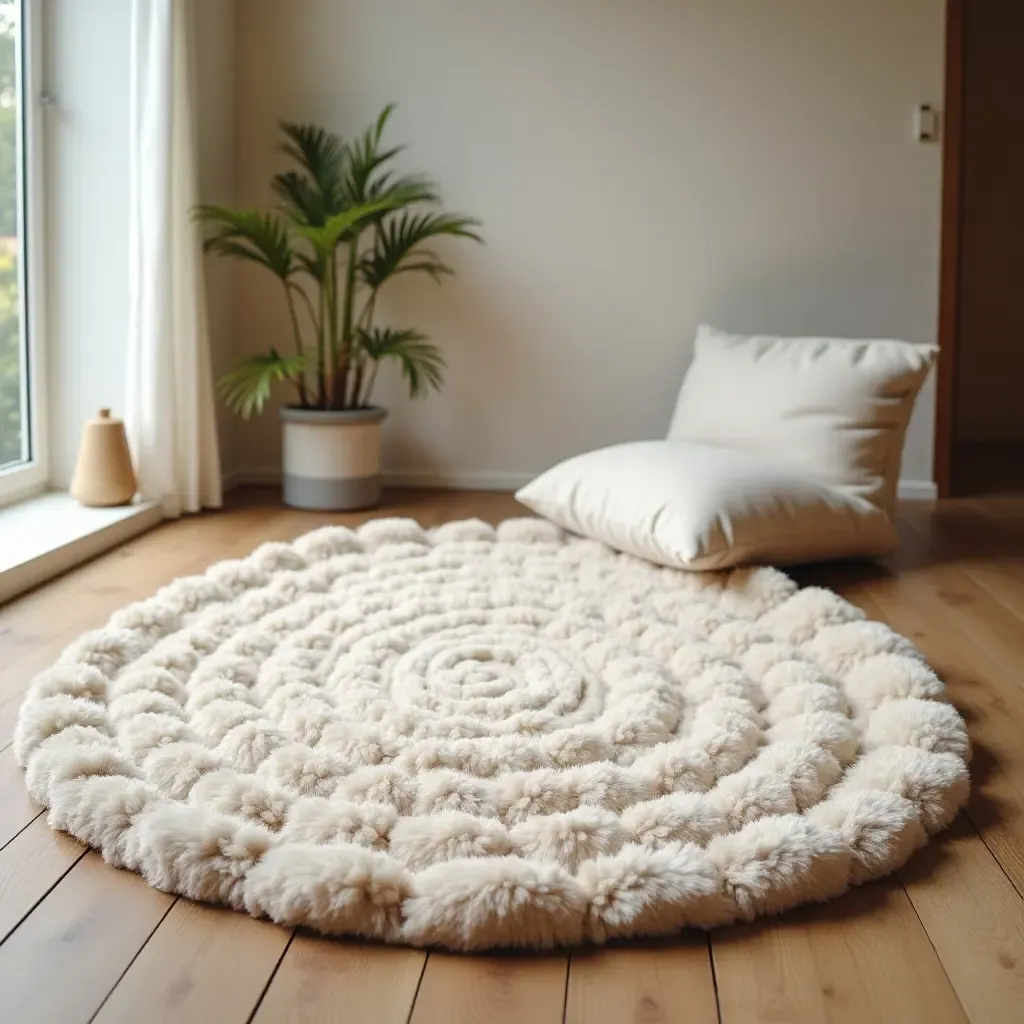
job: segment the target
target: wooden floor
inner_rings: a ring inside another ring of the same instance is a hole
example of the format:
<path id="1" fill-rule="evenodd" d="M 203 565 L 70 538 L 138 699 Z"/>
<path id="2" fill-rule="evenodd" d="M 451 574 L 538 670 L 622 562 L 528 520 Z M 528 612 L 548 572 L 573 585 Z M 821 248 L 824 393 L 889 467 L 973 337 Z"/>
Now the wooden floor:
<path id="1" fill-rule="evenodd" d="M 917 642 L 940 672 L 968 723 L 975 747 L 973 796 L 964 815 L 897 876 L 853 891 L 841 899 L 761 923 L 652 943 L 540 955 L 462 956 L 327 940 L 158 893 L 134 875 L 114 870 L 66 836 L 53 833 L 25 793 L 9 747 L 21 692 L 78 633 L 101 624 L 114 609 L 221 558 L 241 555 L 266 539 L 288 539 L 324 523 L 359 519 L 281 510 L 271 492 L 245 494 L 230 510 L 166 525 L 0 609 L 0 1019 L 5 1024 L 64 1022 L 350 1022 L 360 1024 L 556 1024 L 799 1022 L 1021 1024 L 1024 1013 L 1024 496 L 905 506 L 901 513 L 902 552 L 886 566 L 824 566 L 796 574 L 801 581 L 827 585 Z M 414 516 L 427 525 L 470 515 L 497 521 L 518 511 L 511 497 L 492 494 L 392 494 L 381 514 Z"/>

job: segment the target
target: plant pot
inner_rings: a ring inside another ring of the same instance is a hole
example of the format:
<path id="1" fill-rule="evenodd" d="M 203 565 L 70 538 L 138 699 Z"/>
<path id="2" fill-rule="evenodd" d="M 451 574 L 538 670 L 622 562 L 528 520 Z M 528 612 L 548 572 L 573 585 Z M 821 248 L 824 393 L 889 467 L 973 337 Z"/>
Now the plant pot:
<path id="1" fill-rule="evenodd" d="M 279 410 L 283 428 L 283 496 L 285 504 L 299 509 L 345 511 L 371 508 L 379 503 L 381 491 L 380 461 L 381 445 L 381 425 L 387 414 L 385 410 L 377 407 L 346 411 L 324 411 L 286 407 Z"/>

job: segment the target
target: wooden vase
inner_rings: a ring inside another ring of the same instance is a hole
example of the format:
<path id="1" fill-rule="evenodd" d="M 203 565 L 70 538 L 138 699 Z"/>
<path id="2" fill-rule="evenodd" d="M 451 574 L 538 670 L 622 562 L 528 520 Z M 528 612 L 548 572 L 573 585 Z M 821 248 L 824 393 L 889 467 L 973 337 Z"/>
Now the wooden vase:
<path id="1" fill-rule="evenodd" d="M 71 495 L 83 505 L 90 507 L 108 507 L 129 504 L 135 495 L 137 487 L 123 421 L 110 415 L 111 409 L 100 409 L 97 417 L 86 422 L 81 439 L 75 471 L 70 490 Z"/>

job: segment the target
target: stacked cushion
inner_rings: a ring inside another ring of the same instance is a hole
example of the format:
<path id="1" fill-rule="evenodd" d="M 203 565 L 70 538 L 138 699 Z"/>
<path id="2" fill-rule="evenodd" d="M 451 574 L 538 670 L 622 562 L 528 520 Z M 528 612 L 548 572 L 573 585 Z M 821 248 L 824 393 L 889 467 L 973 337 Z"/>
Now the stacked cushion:
<path id="1" fill-rule="evenodd" d="M 858 341 L 822 338 L 786 338 L 729 334 L 703 325 L 698 330 L 694 359 L 681 387 L 668 437 L 770 455 L 798 472 L 868 501 L 889 512 L 893 509 L 905 435 L 913 405 L 933 361 L 936 348 L 889 340 Z"/>
<path id="2" fill-rule="evenodd" d="M 790 564 L 826 558 L 883 555 L 894 549 L 896 539 L 892 521 L 904 439 L 914 402 L 935 357 L 934 347 L 889 340 L 856 340 L 734 335 L 701 326 L 692 363 L 682 385 L 667 440 L 620 445 L 572 458 L 552 468 L 517 493 L 519 501 L 562 527 L 663 565 L 686 569 L 717 569 L 748 562 Z"/>

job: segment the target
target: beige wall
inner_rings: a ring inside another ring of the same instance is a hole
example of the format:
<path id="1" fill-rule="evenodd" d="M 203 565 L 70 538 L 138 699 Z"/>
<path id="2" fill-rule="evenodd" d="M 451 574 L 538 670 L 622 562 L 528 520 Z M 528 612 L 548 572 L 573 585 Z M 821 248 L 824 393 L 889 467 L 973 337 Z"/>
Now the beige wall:
<path id="1" fill-rule="evenodd" d="M 267 202 L 278 118 L 314 120 L 347 133 L 360 128 L 391 99 L 400 102 L 391 138 L 408 144 L 407 166 L 434 173 L 450 206 L 479 215 L 486 224 L 487 247 L 451 249 L 460 277 L 440 289 L 410 281 L 393 286 L 382 311 L 398 324 L 418 325 L 444 343 L 451 370 L 444 394 L 412 404 L 390 380 L 379 396 L 391 409 L 384 460 L 392 473 L 484 485 L 512 484 L 574 452 L 611 442 L 662 435 L 699 320 L 738 330 L 884 335 L 935 340 L 940 180 L 940 147 L 911 141 L 912 110 L 919 102 L 941 102 L 944 0 L 527 0 L 501 4 L 472 0 L 241 0 L 236 7 L 237 182 L 239 203 Z M 236 279 L 236 352 L 258 351 L 285 336 L 280 300 L 257 273 L 242 271 Z M 270 416 L 237 429 L 231 465 L 250 474 L 272 476 L 279 461 L 279 425 Z M 911 426 L 904 478 L 931 481 L 931 388 Z"/>
<path id="2" fill-rule="evenodd" d="M 384 309 L 396 322 L 419 325 L 444 342 L 451 369 L 446 391 L 424 403 L 410 403 L 392 379 L 379 396 L 392 408 L 385 459 L 392 473 L 508 487 L 566 455 L 598 444 L 662 434 L 699 319 L 738 329 L 934 337 L 939 185 L 939 150 L 910 141 L 911 107 L 941 95 L 942 0 L 831 0 L 821 3 L 749 0 L 527 0 L 503 6 L 475 0 L 291 0 L 203 0 L 197 7 L 202 195 L 212 201 L 265 202 L 279 116 L 319 120 L 345 132 L 361 126 L 388 100 L 399 100 L 393 138 L 409 143 L 408 165 L 437 175 L 450 205 L 485 219 L 488 247 L 452 249 L 461 276 L 441 289 L 409 282 L 393 287 Z M 70 477 L 81 422 L 100 405 L 122 406 L 126 294 L 127 37 L 130 0 L 47 0 L 46 80 L 59 105 L 47 111 L 47 284 L 54 483 Z M 216 364 L 278 340 L 285 326 L 277 297 L 259 276 L 214 264 L 208 278 Z M 272 477 L 280 460 L 277 423 L 268 417 L 245 425 L 222 419 L 226 467 Z M 904 476 L 931 480 L 931 395 L 912 425 Z"/>
<path id="3" fill-rule="evenodd" d="M 961 271 L 961 301 L 956 386 L 956 434 L 959 440 L 1024 440 L 1024 402 L 1020 396 L 1024 373 L 1024 303 L 1022 297 L 1024 218 L 1024 136 L 1021 132 L 1020 100 L 1024 93 L 1024 64 L 1021 60 L 1021 41 L 1024 37 L 1024 5 L 1010 0 L 983 0 L 966 6 L 965 45 L 964 148 Z"/>

